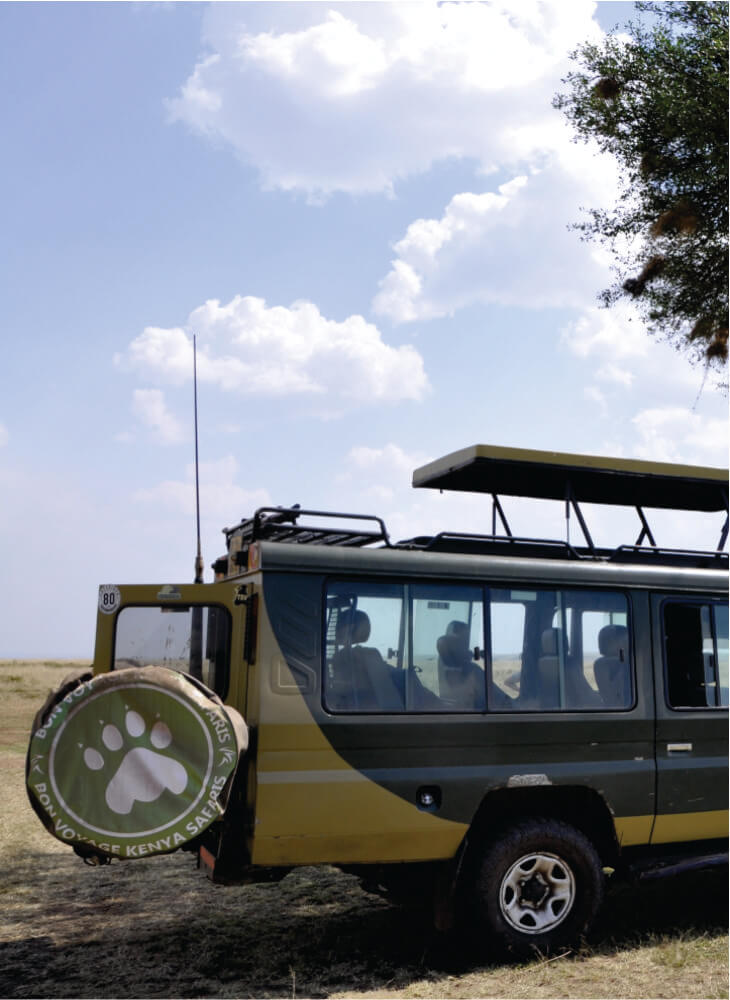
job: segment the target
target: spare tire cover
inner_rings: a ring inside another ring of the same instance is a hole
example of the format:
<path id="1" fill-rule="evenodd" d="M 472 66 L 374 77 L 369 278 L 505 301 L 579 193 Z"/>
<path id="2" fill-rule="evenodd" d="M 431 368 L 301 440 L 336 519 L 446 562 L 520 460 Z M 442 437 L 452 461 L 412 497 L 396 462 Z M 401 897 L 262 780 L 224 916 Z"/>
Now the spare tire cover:
<path id="1" fill-rule="evenodd" d="M 34 807 L 49 830 L 59 839 L 81 850 L 130 859 L 170 852 L 192 840 L 223 814 L 225 799 L 248 737 L 242 717 L 201 684 L 184 674 L 162 667 L 126 668 L 85 679 L 50 708 L 31 737 L 27 763 L 27 785 Z"/>

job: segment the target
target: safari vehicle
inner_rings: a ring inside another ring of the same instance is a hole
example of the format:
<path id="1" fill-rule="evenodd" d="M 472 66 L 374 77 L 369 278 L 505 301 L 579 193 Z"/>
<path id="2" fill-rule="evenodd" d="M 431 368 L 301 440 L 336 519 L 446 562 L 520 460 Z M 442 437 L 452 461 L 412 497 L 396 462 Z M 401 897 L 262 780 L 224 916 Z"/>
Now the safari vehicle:
<path id="1" fill-rule="evenodd" d="M 496 946 L 521 954 L 575 942 L 586 932 L 600 907 L 607 870 L 648 878 L 727 862 L 727 720 L 728 692 L 727 515 L 715 551 L 674 551 L 657 545 L 644 508 L 727 512 L 727 474 L 721 470 L 475 446 L 447 456 L 414 472 L 414 486 L 481 492 L 491 496 L 492 532 L 484 536 L 450 532 L 392 543 L 380 518 L 269 507 L 225 531 L 228 552 L 215 563 L 213 584 L 101 586 L 93 671 L 69 679 L 38 713 L 28 752 L 28 788 L 32 804 L 48 829 L 92 864 L 190 849 L 215 882 L 241 883 L 281 877 L 294 866 L 329 864 L 359 875 L 367 887 L 399 896 L 419 892 L 429 899 L 440 928 L 466 910 Z M 502 496 L 526 496 L 565 502 L 567 541 L 528 539 L 511 533 Z M 584 503 L 634 506 L 642 529 L 635 543 L 608 549 L 595 545 L 581 507 Z M 580 527 L 581 544 L 570 541 L 571 516 Z"/>

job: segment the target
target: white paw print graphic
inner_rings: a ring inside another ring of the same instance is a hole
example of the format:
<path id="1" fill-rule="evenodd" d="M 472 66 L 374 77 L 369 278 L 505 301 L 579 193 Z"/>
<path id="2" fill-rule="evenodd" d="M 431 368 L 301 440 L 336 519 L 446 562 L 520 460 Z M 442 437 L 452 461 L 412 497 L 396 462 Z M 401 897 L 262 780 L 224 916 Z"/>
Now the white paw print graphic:
<path id="1" fill-rule="evenodd" d="M 105 794 L 106 803 L 111 810 L 120 815 L 128 815 L 136 802 L 152 803 L 168 789 L 174 794 L 181 794 L 187 785 L 188 776 L 184 766 L 173 758 L 157 752 L 171 746 L 172 734 L 167 724 L 158 719 L 152 726 L 149 733 L 149 741 L 156 750 L 141 746 L 135 746 L 127 751 L 109 782 Z M 103 727 L 101 739 L 105 748 L 112 753 L 120 752 L 124 746 L 124 734 L 113 724 L 108 724 Z M 129 709 L 125 717 L 125 730 L 130 737 L 137 738 L 143 735 L 146 729 L 146 722 L 138 712 Z M 84 764 L 92 771 L 100 771 L 107 766 L 105 758 L 100 751 L 88 746 L 83 753 Z"/>

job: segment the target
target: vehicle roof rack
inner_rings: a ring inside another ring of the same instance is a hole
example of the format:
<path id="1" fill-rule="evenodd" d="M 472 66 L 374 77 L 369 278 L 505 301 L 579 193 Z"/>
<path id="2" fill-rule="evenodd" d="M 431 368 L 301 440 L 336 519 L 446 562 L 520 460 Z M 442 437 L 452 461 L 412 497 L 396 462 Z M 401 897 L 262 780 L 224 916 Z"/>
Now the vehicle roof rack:
<path id="1" fill-rule="evenodd" d="M 645 561 L 683 563 L 711 558 L 717 563 L 728 537 L 728 470 L 617 458 L 589 456 L 484 445 L 475 445 L 447 455 L 416 470 L 413 475 L 413 487 L 486 493 L 492 496 L 492 535 L 484 538 L 505 537 L 515 543 L 515 552 L 525 540 L 514 539 L 498 494 L 565 501 L 567 539 L 564 557 L 610 558 L 616 561 Z M 659 548 L 646 518 L 644 506 L 662 509 L 711 512 L 725 511 L 726 517 L 715 553 L 694 553 Z M 580 507 L 580 502 L 634 507 L 641 523 L 641 531 L 634 545 L 610 550 L 595 547 Z M 578 520 L 586 545 L 583 550 L 570 545 L 570 515 L 572 510 Z M 497 517 L 501 523 L 505 536 L 497 536 Z M 532 543 L 544 547 L 556 544 L 536 541 Z"/>
<path id="2" fill-rule="evenodd" d="M 262 507 L 257 509 L 252 518 L 242 520 L 237 526 L 223 529 L 229 550 L 233 537 L 240 538 L 241 550 L 245 552 L 250 544 L 258 540 L 317 545 L 359 547 L 380 544 L 390 547 L 391 543 L 383 520 L 378 516 L 303 509 L 297 504 L 290 507 Z M 335 519 L 378 523 L 378 530 L 365 530 L 361 528 L 324 526 L 298 523 L 301 517 Z"/>

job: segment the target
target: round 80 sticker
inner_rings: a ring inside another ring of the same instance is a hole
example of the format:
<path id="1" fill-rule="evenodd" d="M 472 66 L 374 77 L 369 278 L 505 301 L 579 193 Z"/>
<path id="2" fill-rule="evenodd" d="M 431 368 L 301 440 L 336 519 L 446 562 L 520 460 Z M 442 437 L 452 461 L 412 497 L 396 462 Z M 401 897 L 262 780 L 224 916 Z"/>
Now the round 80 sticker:
<path id="1" fill-rule="evenodd" d="M 117 586 L 113 585 L 102 585 L 99 589 L 99 600 L 98 604 L 101 612 L 107 614 L 112 614 L 119 608 L 121 601 L 121 595 Z"/>

